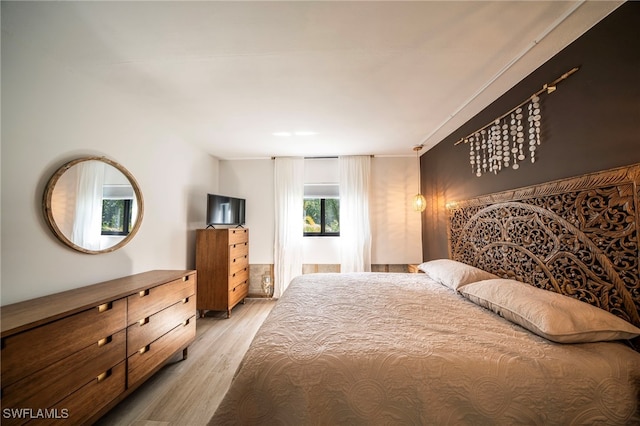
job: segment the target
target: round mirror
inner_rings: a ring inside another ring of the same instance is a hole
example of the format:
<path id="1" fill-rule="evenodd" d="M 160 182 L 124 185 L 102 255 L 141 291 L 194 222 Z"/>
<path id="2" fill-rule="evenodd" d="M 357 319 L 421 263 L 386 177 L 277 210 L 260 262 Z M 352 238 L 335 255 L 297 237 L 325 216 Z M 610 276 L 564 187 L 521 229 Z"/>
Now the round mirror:
<path id="1" fill-rule="evenodd" d="M 138 185 L 133 176 L 122 165 L 103 157 L 87 157 L 74 160 L 65 164 L 55 172 L 46 186 L 43 201 L 44 216 L 47 223 L 57 238 L 69 247 L 84 253 L 94 254 L 111 252 L 127 244 L 137 232 L 141 224 L 143 213 L 143 198 Z"/>

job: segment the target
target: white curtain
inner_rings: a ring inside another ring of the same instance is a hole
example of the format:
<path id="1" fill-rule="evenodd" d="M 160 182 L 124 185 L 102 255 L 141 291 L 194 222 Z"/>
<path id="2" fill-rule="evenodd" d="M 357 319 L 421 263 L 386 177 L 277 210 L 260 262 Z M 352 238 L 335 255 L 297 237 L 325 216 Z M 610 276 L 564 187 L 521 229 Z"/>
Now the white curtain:
<path id="1" fill-rule="evenodd" d="M 104 176 L 105 172 L 104 163 L 100 161 L 87 161 L 76 164 L 78 170 L 77 177 L 77 194 L 75 214 L 71 238 L 73 243 L 88 250 L 100 250 L 100 245 L 102 222 L 102 211 Z"/>
<path id="2" fill-rule="evenodd" d="M 304 158 L 275 158 L 274 174 L 275 188 L 275 217 L 274 276 L 274 297 L 279 299 L 293 278 L 302 274 L 303 224 L 304 171 Z"/>
<path id="3" fill-rule="evenodd" d="M 369 197 L 371 160 L 370 156 L 348 156 L 339 158 L 340 168 L 340 229 L 341 251 L 341 272 L 366 272 L 371 271 L 371 237 L 369 213 Z"/>

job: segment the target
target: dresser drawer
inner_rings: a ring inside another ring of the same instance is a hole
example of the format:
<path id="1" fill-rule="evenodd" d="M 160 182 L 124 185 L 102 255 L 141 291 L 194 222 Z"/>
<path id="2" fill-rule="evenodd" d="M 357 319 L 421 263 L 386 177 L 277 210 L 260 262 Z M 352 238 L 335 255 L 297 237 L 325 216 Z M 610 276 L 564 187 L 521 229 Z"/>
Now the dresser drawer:
<path id="1" fill-rule="evenodd" d="M 196 298 L 191 295 L 185 302 L 181 301 L 149 317 L 143 319 L 127 328 L 127 348 L 128 356 L 132 355 L 142 348 L 156 340 L 171 330 L 196 314 Z"/>
<path id="2" fill-rule="evenodd" d="M 247 257 L 248 255 L 248 242 L 243 242 L 245 243 L 239 243 L 230 245 L 229 248 L 229 257 L 230 259 L 234 259 L 242 257 Z"/>
<path id="3" fill-rule="evenodd" d="M 240 243 L 248 242 L 248 229 L 240 228 L 242 229 L 229 229 L 229 234 L 228 239 L 229 245 Z"/>
<path id="4" fill-rule="evenodd" d="M 186 346 L 195 338 L 196 328 L 196 318 L 194 316 L 189 319 L 187 324 L 178 326 L 157 340 L 148 345 L 128 358 L 128 382 L 129 386 L 133 385 L 144 378 L 152 372 L 165 361 L 175 352 Z"/>
<path id="5" fill-rule="evenodd" d="M 248 257 L 249 256 L 245 255 L 241 257 L 240 257 L 230 260 L 229 271 L 229 275 L 232 276 L 234 274 L 244 270 L 248 270 Z"/>
<path id="6" fill-rule="evenodd" d="M 78 390 L 52 407 L 59 414 L 67 412 L 68 418 L 63 420 L 57 419 L 45 419 L 28 423 L 36 425 L 84 425 L 99 411 L 125 391 L 125 379 L 126 369 L 125 362 L 121 362 L 112 368 L 103 372 L 100 376 L 95 378 Z"/>
<path id="7" fill-rule="evenodd" d="M 244 281 L 233 288 L 233 289 L 229 291 L 228 302 L 229 306 L 235 306 L 238 302 L 246 297 L 248 293 L 248 281 Z"/>
<path id="8" fill-rule="evenodd" d="M 249 277 L 249 270 L 248 266 L 243 269 L 239 271 L 235 272 L 229 277 L 228 282 L 228 290 L 232 289 L 239 284 L 245 281 L 248 281 Z"/>
<path id="9" fill-rule="evenodd" d="M 133 324 L 144 318 L 149 317 L 160 310 L 181 300 L 189 297 L 195 294 L 196 280 L 195 274 L 187 275 L 182 279 L 177 280 L 142 291 L 128 297 L 128 325 Z"/>
<path id="10" fill-rule="evenodd" d="M 3 339 L 3 347 L 1 352 L 2 362 L 2 386 L 6 386 L 79 351 L 125 328 L 126 299 L 119 299 L 47 324 Z"/>
<path id="11" fill-rule="evenodd" d="M 108 370 L 126 358 L 126 345 L 125 329 L 75 353 L 11 385 L 2 388 L 2 404 L 4 408 L 31 408 L 35 409 L 49 407 L 89 382 L 103 372 Z"/>

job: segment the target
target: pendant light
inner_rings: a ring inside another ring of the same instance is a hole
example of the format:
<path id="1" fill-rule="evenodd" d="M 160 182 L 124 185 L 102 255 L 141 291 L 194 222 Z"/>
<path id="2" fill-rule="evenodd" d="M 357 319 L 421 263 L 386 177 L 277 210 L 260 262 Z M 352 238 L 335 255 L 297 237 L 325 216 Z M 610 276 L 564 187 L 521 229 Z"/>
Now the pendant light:
<path id="1" fill-rule="evenodd" d="M 416 145 L 412 148 L 416 153 L 417 162 L 419 175 L 418 178 L 418 190 L 417 194 L 413 198 L 412 205 L 414 210 L 419 212 L 423 212 L 426 208 L 426 201 L 425 197 L 421 193 L 420 170 L 420 161 L 419 152 L 422 150 L 423 146 L 421 143 L 420 145 Z"/>

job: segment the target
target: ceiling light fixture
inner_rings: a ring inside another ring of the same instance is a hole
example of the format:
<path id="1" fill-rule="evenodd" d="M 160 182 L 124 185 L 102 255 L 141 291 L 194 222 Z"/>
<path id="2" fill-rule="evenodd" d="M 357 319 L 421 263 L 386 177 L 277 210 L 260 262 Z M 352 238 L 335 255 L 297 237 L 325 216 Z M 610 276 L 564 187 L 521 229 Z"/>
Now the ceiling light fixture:
<path id="1" fill-rule="evenodd" d="M 417 194 L 413 198 L 412 204 L 415 211 L 422 212 L 426 209 L 426 201 L 425 197 L 421 194 L 421 190 L 420 167 L 420 160 L 419 153 L 423 148 L 424 144 L 414 145 L 413 149 L 416 153 L 417 162 L 418 168 L 418 190 Z"/>
<path id="2" fill-rule="evenodd" d="M 283 131 L 281 132 L 276 132 L 272 133 L 272 135 L 280 137 L 301 136 L 314 136 L 319 134 L 317 132 L 309 131 L 299 131 L 293 132 Z"/>

